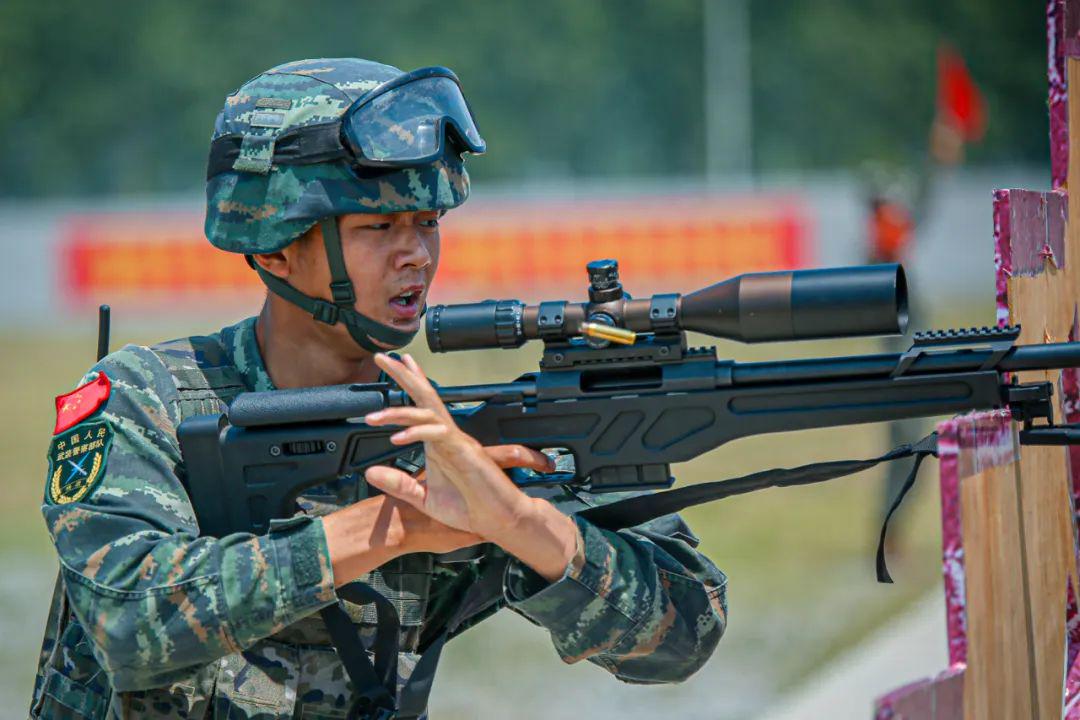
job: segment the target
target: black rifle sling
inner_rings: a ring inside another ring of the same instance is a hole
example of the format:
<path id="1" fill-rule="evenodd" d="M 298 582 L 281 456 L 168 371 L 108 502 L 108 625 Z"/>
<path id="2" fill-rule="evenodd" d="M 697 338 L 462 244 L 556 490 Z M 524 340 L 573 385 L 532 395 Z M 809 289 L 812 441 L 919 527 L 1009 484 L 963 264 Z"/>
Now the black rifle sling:
<path id="1" fill-rule="evenodd" d="M 916 460 L 904 488 L 895 500 L 890 516 L 913 483 L 922 460 L 928 455 L 936 454 L 937 434 L 933 433 L 914 443 L 902 445 L 874 459 L 822 462 L 791 468 L 772 469 L 732 479 L 701 484 L 628 498 L 605 505 L 590 507 L 576 513 L 602 529 L 616 530 L 634 527 L 655 519 L 701 504 L 770 487 L 796 486 L 821 482 L 857 473 L 882 463 L 914 456 Z M 491 564 L 470 588 L 457 611 L 440 633 L 424 651 L 411 677 L 402 690 L 397 718 L 401 720 L 413 720 L 422 716 L 427 706 L 437 664 L 446 641 L 464 622 L 487 609 L 503 597 L 503 580 L 508 558 L 501 558 Z M 890 582 L 881 546 L 878 548 L 878 579 L 882 582 Z M 880 537 L 883 546 L 888 521 L 887 517 Z"/>
<path id="2" fill-rule="evenodd" d="M 374 668 L 377 675 L 385 686 L 391 688 L 395 686 L 399 645 L 400 619 L 392 602 L 371 586 L 360 582 L 352 582 L 338 589 L 337 593 L 339 597 L 358 605 L 375 604 L 377 623 L 375 635 L 371 649 L 375 656 Z"/>
<path id="3" fill-rule="evenodd" d="M 873 467 L 881 463 L 916 456 L 915 464 L 883 524 L 877 554 L 877 572 L 879 582 L 892 582 L 885 564 L 884 547 L 888 521 L 914 482 L 922 460 L 928 455 L 937 454 L 937 433 L 932 433 L 917 442 L 899 446 L 877 458 L 814 463 L 793 468 L 771 469 L 728 480 L 709 482 L 651 494 L 636 496 L 608 504 L 588 508 L 576 513 L 599 527 L 611 530 L 633 527 L 657 518 L 697 505 L 770 487 L 784 487 L 817 483 L 853 474 Z"/>
<path id="4" fill-rule="evenodd" d="M 889 521 L 904 499 L 914 484 L 922 462 L 929 453 L 918 453 L 912 467 L 903 485 L 894 499 L 883 521 L 879 537 L 876 555 L 876 568 L 878 583 L 894 583 L 887 567 L 885 555 L 885 545 Z"/>
<path id="5" fill-rule="evenodd" d="M 337 589 L 337 596 L 359 605 L 371 603 L 375 605 L 377 617 L 376 633 L 372 648 L 375 658 L 374 665 L 366 652 L 356 627 L 341 605 L 337 603 L 323 608 L 320 613 L 340 660 L 353 684 L 356 696 L 348 715 L 350 720 L 382 715 L 389 716 L 395 709 L 396 671 L 398 648 L 399 617 L 392 603 L 381 594 L 366 584 L 354 582 Z"/>
<path id="6" fill-rule="evenodd" d="M 476 582 L 471 585 L 458 608 L 438 635 L 423 652 L 401 694 L 397 720 L 415 720 L 423 716 L 426 710 L 437 666 L 442 650 L 450 636 L 468 620 L 483 612 L 503 598 L 503 580 L 509 558 L 499 554 L 482 572 Z"/>

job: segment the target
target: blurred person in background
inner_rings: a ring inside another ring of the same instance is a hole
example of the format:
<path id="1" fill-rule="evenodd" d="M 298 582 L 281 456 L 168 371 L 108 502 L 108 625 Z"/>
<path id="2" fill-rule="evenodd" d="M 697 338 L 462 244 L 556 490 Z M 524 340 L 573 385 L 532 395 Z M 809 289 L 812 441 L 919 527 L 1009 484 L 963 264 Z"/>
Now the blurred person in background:
<path id="1" fill-rule="evenodd" d="M 963 163 L 966 144 L 979 142 L 985 136 L 987 120 L 984 98 L 960 55 L 949 43 L 941 41 L 937 49 L 937 85 L 934 116 L 931 124 L 925 157 L 917 172 L 909 174 L 881 166 L 869 166 L 864 169 L 864 186 L 867 190 L 867 220 L 864 244 L 866 263 L 904 263 L 913 260 L 917 229 L 923 225 L 930 211 L 932 194 L 939 175 Z M 887 467 L 882 499 L 882 519 L 886 524 L 910 487 L 907 469 L 894 462 Z M 926 420 L 912 419 L 889 423 L 889 447 L 895 447 L 926 434 Z M 917 330 L 922 319 L 917 286 L 909 287 L 909 326 Z M 887 555 L 902 555 L 903 533 L 895 531 L 883 536 Z M 909 341 L 905 336 L 883 337 L 883 352 L 899 353 L 908 349 Z"/>
<path id="2" fill-rule="evenodd" d="M 228 97 L 214 127 L 207 176 L 206 236 L 219 250 L 243 254 L 269 290 L 260 314 L 210 335 L 120 349 L 93 366 L 77 389 L 59 398 L 42 510 L 62 568 L 42 647 L 31 712 L 33 718 L 414 718 L 424 716 L 434 669 L 449 624 L 463 629 L 506 606 L 546 629 L 564 661 L 589 660 L 629 683 L 678 682 L 702 667 L 717 645 L 726 625 L 726 577 L 696 549 L 696 538 L 678 516 L 669 516 L 629 531 L 605 532 L 569 513 L 602 500 L 569 488 L 530 498 L 503 473 L 509 467 L 551 470 L 548 457 L 520 446 L 482 447 L 458 430 L 414 360 L 384 355 L 415 336 L 439 258 L 439 219 L 470 193 L 462 155 L 486 150 L 455 75 L 441 67 L 408 72 L 360 59 L 319 59 L 284 64 L 251 79 Z M 399 383 L 417 405 L 369 415 L 370 424 L 401 426 L 394 442 L 424 445 L 406 461 L 314 487 L 300 497 L 295 518 L 274 523 L 269 533 L 201 537 L 188 495 L 175 430 L 187 416 L 221 412 L 239 392 L 382 381 Z M 464 612 L 463 599 L 474 586 L 492 591 L 476 612 Z M 386 657 L 387 630 L 398 652 Z"/>
<path id="3" fill-rule="evenodd" d="M 866 203 L 867 211 L 864 248 L 865 261 L 870 264 L 887 263 L 905 263 L 910 259 L 915 239 L 917 203 L 920 209 L 925 203 L 929 172 L 922 173 L 916 182 L 918 186 L 914 201 L 907 199 L 906 188 L 912 185 L 902 174 L 880 168 L 873 168 L 865 173 L 865 186 L 868 190 Z M 885 469 L 885 478 L 881 499 L 880 522 L 887 522 L 899 497 L 904 493 L 910 469 L 899 463 L 889 463 Z M 888 447 L 895 447 L 923 436 L 926 423 L 921 418 L 888 422 Z M 880 342 L 882 352 L 901 353 L 909 347 L 909 340 L 906 335 L 884 336 Z M 884 536 L 885 552 L 890 556 L 902 555 L 903 533 L 893 526 L 893 531 Z M 919 304 L 909 286 L 909 327 L 918 327 L 915 312 Z"/>
<path id="4" fill-rule="evenodd" d="M 914 233 L 914 223 L 911 213 L 904 203 L 897 199 L 892 199 L 882 192 L 873 192 L 868 199 L 869 213 L 867 232 L 867 262 L 872 264 L 881 263 L 902 263 L 912 241 Z"/>

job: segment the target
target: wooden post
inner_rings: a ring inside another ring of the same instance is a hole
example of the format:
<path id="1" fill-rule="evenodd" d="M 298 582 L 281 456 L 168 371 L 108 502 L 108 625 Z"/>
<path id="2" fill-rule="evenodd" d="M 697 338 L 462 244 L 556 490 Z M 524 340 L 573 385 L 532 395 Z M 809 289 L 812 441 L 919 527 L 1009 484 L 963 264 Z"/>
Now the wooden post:
<path id="1" fill-rule="evenodd" d="M 906 686 L 878 700 L 876 717 L 912 720 L 1080 718 L 1080 665 L 1076 657 L 1080 647 L 1076 601 L 1078 583 L 1075 502 L 1080 481 L 1080 451 L 1057 447 L 1020 446 L 1008 412 L 964 416 L 939 425 L 945 582 L 951 667 L 941 676 Z M 1080 142 L 1068 143 L 1070 137 L 1080 138 L 1080 0 L 1049 0 L 1048 11 L 1051 159 L 1051 191 L 1005 190 L 994 193 L 994 208 L 999 324 L 1022 324 L 1021 343 L 1054 342 L 1077 338 L 1078 301 L 1080 297 L 1080 191 L 1069 196 L 1067 188 L 1080 188 Z M 1020 381 L 1048 380 L 1054 384 L 1057 421 L 1080 421 L 1077 371 L 1021 373 Z"/>

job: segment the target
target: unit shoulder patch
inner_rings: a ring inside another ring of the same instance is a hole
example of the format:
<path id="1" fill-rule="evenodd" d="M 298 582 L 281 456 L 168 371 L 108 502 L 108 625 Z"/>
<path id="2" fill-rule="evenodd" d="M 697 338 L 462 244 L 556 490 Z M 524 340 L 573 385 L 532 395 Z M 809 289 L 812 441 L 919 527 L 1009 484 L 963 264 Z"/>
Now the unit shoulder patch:
<path id="1" fill-rule="evenodd" d="M 114 433 L 106 421 L 99 420 L 85 423 L 69 429 L 55 436 L 49 447 L 49 465 L 46 494 L 47 502 L 58 505 L 76 502 L 85 499 L 99 483 L 104 475 L 106 460 Z"/>

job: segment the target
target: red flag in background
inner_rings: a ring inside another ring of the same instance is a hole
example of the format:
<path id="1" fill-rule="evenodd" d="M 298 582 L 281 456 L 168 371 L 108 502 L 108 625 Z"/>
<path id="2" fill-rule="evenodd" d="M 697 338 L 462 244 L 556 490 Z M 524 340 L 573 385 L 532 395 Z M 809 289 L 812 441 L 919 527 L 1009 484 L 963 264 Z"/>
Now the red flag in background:
<path id="1" fill-rule="evenodd" d="M 968 71 L 962 57 L 952 47 L 945 43 L 941 43 L 938 48 L 937 59 L 938 74 L 937 119 L 950 127 L 966 142 L 976 142 L 982 139 L 986 128 L 986 112 L 984 98 Z"/>

